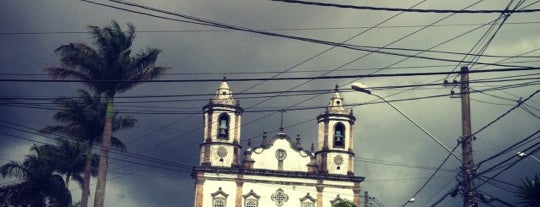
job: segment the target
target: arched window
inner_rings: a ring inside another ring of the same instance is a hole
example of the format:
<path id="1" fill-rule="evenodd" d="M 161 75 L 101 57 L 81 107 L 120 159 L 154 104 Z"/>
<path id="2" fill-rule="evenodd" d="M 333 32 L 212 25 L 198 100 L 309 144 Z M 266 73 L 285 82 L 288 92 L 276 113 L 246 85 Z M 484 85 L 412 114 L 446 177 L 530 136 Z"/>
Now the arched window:
<path id="1" fill-rule="evenodd" d="M 339 148 L 344 148 L 345 146 L 345 126 L 341 123 L 337 123 L 334 128 L 334 147 Z"/>
<path id="2" fill-rule="evenodd" d="M 218 134 L 217 138 L 220 139 L 229 139 L 230 121 L 229 116 L 226 114 L 224 113 L 220 115 L 218 121 L 219 119 L 218 126 Z"/>

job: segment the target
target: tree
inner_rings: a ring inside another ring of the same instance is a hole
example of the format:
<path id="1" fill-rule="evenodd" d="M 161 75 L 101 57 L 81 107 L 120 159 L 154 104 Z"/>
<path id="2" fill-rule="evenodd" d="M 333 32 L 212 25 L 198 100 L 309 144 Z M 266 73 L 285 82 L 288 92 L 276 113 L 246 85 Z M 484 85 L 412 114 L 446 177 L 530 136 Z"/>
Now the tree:
<path id="1" fill-rule="evenodd" d="M 102 143 L 102 133 L 105 123 L 106 104 L 102 100 L 101 96 L 97 95 L 91 96 L 86 90 L 78 90 L 78 97 L 74 98 L 59 98 L 54 101 L 60 110 L 53 115 L 53 120 L 62 123 L 59 125 L 49 125 L 39 131 L 43 134 L 51 134 L 60 135 L 72 140 L 61 140 L 57 146 L 51 147 L 57 161 L 55 167 L 58 172 L 66 176 L 66 183 L 73 176 L 79 180 L 81 171 L 81 165 L 83 166 L 82 187 L 81 206 L 87 206 L 90 191 L 89 187 L 90 181 L 90 177 L 97 174 L 97 166 L 99 159 L 98 155 L 93 154 L 93 145 Z M 119 116 L 115 113 L 113 116 L 113 131 L 130 128 L 134 126 L 136 120 L 126 116 Z M 111 138 L 112 147 L 121 150 L 127 149 L 120 139 L 116 137 Z"/>
<path id="2" fill-rule="evenodd" d="M 39 147 L 47 151 L 48 156 L 51 161 L 51 166 L 55 172 L 65 176 L 64 180 L 67 188 L 69 188 L 69 184 L 70 180 L 74 179 L 82 186 L 83 181 L 83 177 L 81 175 L 84 171 L 86 157 L 85 154 L 86 150 L 85 150 L 83 145 L 79 142 L 70 142 L 66 140 L 62 140 L 58 142 L 58 145 L 53 145 L 49 144 L 40 146 Z"/>
<path id="3" fill-rule="evenodd" d="M 61 46 L 54 51 L 60 56 L 60 66 L 47 68 L 45 70 L 53 79 L 73 79 L 82 81 L 85 85 L 99 94 L 104 93 L 107 104 L 105 127 L 103 129 L 103 140 L 99 166 L 94 206 L 102 207 L 104 202 L 106 171 L 108 164 L 108 157 L 112 132 L 112 128 L 113 108 L 114 98 L 117 93 L 122 93 L 130 89 L 146 80 L 156 79 L 164 73 L 167 68 L 154 65 L 161 50 L 153 48 L 150 48 L 133 56 L 131 54 L 131 48 L 135 35 L 135 27 L 131 24 L 127 24 L 128 28 L 127 31 L 122 31 L 118 23 L 112 20 L 111 24 L 102 28 L 95 26 L 89 26 L 88 28 L 93 40 L 94 48 L 82 43 L 73 43 Z"/>
<path id="4" fill-rule="evenodd" d="M 343 200 L 341 201 L 340 201 L 332 205 L 332 207 L 356 207 L 352 201 L 347 200 Z"/>
<path id="5" fill-rule="evenodd" d="M 0 167 L 0 174 L 4 177 L 14 177 L 21 182 L 19 183 L 3 187 L 3 191 L 9 191 L 9 203 L 19 206 L 44 207 L 49 206 L 57 206 L 66 207 L 71 204 L 71 196 L 70 192 L 66 186 L 64 181 L 61 176 L 55 173 L 50 155 L 48 153 L 44 148 L 34 144 L 31 149 L 32 154 L 26 156 L 25 160 L 21 163 L 12 161 L 1 166 Z"/>
<path id="6" fill-rule="evenodd" d="M 520 203 L 528 207 L 536 207 L 540 206 L 540 174 L 536 174 L 533 179 L 529 178 L 525 178 L 518 187 L 518 189 L 516 192 L 516 196 L 520 199 Z"/>

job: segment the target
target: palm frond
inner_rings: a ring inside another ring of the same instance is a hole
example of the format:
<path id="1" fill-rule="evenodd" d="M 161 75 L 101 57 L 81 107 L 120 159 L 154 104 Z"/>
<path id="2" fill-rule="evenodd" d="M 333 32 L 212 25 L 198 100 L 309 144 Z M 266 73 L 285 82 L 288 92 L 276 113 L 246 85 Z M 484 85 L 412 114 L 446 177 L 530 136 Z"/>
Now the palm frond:
<path id="1" fill-rule="evenodd" d="M 116 115 L 113 117 L 113 131 L 121 130 L 125 129 L 129 129 L 135 126 L 135 124 L 137 121 L 137 119 L 127 116 L 121 116 L 119 117 L 115 116 L 118 114 L 114 114 Z"/>
<path id="2" fill-rule="evenodd" d="M 2 175 L 2 177 L 14 177 L 20 180 L 26 180 L 26 177 L 27 179 L 29 173 L 27 169 L 20 163 L 13 161 L 11 161 L 1 166 L 0 167 L 0 175 Z"/>
<path id="3" fill-rule="evenodd" d="M 117 137 L 113 137 L 115 136 L 111 137 L 111 146 L 114 150 L 115 149 L 123 151 L 126 151 L 127 149 L 126 145 Z"/>

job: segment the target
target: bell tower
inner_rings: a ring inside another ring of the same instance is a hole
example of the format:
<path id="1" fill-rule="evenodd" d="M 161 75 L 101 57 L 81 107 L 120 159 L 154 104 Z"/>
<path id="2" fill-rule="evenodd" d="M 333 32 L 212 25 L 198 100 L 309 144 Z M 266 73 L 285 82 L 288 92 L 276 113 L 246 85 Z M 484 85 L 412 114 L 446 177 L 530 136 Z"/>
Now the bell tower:
<path id="1" fill-rule="evenodd" d="M 318 145 L 316 153 L 317 161 L 319 168 L 319 172 L 331 174 L 350 175 L 354 175 L 354 169 L 353 136 L 353 128 L 355 120 L 352 110 L 348 113 L 343 106 L 343 100 L 336 85 L 335 93 L 331 99 L 328 106 L 325 111 L 317 117 L 318 127 Z"/>
<path id="2" fill-rule="evenodd" d="M 208 104 L 203 107 L 203 118 L 204 124 L 203 143 L 200 145 L 201 149 L 200 165 L 212 166 L 232 167 L 240 165 L 240 135 L 241 117 L 243 110 L 233 98 L 231 89 L 229 87 L 225 78 L 218 88 L 215 96 L 210 100 Z"/>

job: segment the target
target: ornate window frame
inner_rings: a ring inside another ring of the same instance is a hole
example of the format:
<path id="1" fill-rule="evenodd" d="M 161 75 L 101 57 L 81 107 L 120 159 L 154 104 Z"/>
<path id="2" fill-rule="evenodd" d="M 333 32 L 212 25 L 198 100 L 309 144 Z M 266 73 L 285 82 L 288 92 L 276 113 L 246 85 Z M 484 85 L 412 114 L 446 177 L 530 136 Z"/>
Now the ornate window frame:
<path id="1" fill-rule="evenodd" d="M 308 192 L 307 195 L 299 199 L 301 204 L 301 207 L 314 207 L 316 202 L 316 199 L 312 197 L 311 196 Z"/>
<path id="2" fill-rule="evenodd" d="M 251 190 L 250 191 L 248 194 L 244 195 L 243 194 L 244 202 L 244 207 L 258 207 L 258 203 L 260 198 L 260 196 L 253 192 L 255 191 Z"/>
<path id="3" fill-rule="evenodd" d="M 212 199 L 212 207 L 226 207 L 227 201 L 227 197 L 230 195 L 223 191 L 221 187 L 219 187 L 217 192 L 211 193 Z"/>

